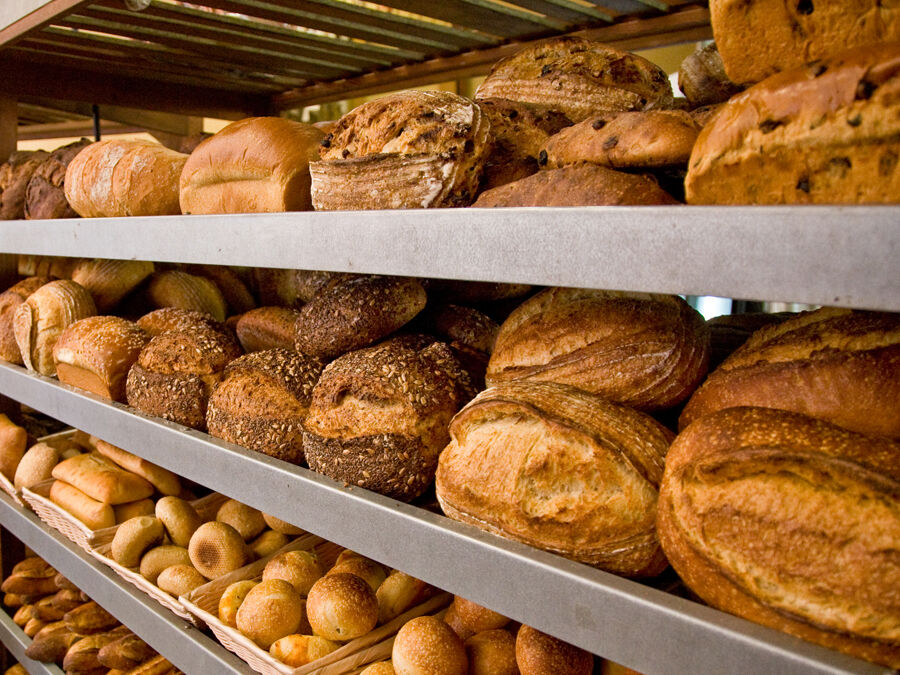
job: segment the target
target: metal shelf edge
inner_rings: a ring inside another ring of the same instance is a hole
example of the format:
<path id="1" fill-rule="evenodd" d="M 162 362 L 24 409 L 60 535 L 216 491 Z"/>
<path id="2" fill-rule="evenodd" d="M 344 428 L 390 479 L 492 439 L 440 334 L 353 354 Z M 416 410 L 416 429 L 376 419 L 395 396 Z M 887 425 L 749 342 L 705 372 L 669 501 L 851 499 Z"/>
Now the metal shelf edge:
<path id="1" fill-rule="evenodd" d="M 884 668 L 869 664 L 644 585 L 590 568 L 367 491 L 343 486 L 320 475 L 109 402 L 7 364 L 0 364 L 0 392 L 207 486 L 425 580 L 448 591 L 474 599 L 498 611 L 617 662 L 646 673 L 717 672 L 740 666 L 740 672 L 779 673 L 886 673 Z"/>
<path id="2" fill-rule="evenodd" d="M 246 675 L 253 673 L 249 666 L 223 647 L 137 589 L 131 587 L 110 569 L 91 559 L 73 543 L 38 519 L 36 515 L 18 506 L 6 495 L 0 495 L 0 524 L 69 579 L 175 665 L 186 673 L 232 673 Z"/>

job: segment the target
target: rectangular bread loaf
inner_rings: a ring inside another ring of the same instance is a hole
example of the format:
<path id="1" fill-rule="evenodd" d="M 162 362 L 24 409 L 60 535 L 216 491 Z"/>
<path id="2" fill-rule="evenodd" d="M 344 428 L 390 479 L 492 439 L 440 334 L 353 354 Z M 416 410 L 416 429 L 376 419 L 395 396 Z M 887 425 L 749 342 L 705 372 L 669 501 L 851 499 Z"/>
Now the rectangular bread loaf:
<path id="1" fill-rule="evenodd" d="M 56 465 L 51 473 L 54 478 L 64 481 L 77 488 L 93 499 L 106 504 L 119 504 L 144 499 L 154 493 L 153 485 L 139 476 L 123 469 L 99 453 L 86 453 L 65 460 Z"/>

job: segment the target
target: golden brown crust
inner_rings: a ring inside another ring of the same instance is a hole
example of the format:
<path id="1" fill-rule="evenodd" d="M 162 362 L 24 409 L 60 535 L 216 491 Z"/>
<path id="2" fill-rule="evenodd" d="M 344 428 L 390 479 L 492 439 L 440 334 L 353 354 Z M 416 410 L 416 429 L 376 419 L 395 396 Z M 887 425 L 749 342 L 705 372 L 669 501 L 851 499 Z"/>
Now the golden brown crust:
<path id="1" fill-rule="evenodd" d="M 344 573 L 339 573 L 322 577 L 314 583 L 309 592 L 306 608 L 310 625 L 316 634 L 330 640 L 347 641 L 364 635 L 375 627 L 378 617 L 378 605 L 375 593 L 365 581 L 356 575 Z"/>
<path id="2" fill-rule="evenodd" d="M 550 288 L 530 298 L 511 314 L 500 328 L 485 378 L 489 386 L 515 380 L 548 380 L 572 385 L 644 411 L 659 410 L 673 406 L 689 397 L 706 373 L 709 349 L 708 331 L 701 315 L 676 296 L 564 288 Z"/>
<path id="3" fill-rule="evenodd" d="M 97 306 L 98 312 L 104 314 L 111 310 L 132 290 L 153 273 L 155 267 L 153 262 L 130 260 L 113 260 L 91 259 L 80 261 L 72 271 L 72 280 L 84 286 L 91 294 Z"/>
<path id="4" fill-rule="evenodd" d="M 523 624 L 518 631 L 516 638 L 516 659 L 521 675 L 543 675 L 548 672 L 558 675 L 590 675 L 593 671 L 593 656 L 588 652 L 542 632 Z"/>
<path id="5" fill-rule="evenodd" d="M 436 493 L 446 515 L 513 539 L 612 571 L 632 576 L 657 574 L 666 566 L 655 533 L 657 491 L 671 433 L 648 416 L 569 386 L 551 382 L 522 381 L 508 383 L 483 391 L 454 417 L 450 427 L 451 441 L 441 454 L 436 477 Z"/>
<path id="6" fill-rule="evenodd" d="M 466 640 L 465 645 L 469 663 L 469 675 L 520 675 L 516 659 L 516 639 L 509 631 L 501 629 L 491 629 L 479 633 Z"/>
<path id="7" fill-rule="evenodd" d="M 23 364 L 21 352 L 15 339 L 13 320 L 16 308 L 26 300 L 29 295 L 45 284 L 51 281 L 51 277 L 39 277 L 33 276 L 18 282 L 0 294 L 0 359 L 16 364 Z"/>
<path id="8" fill-rule="evenodd" d="M 660 497 L 658 532 L 669 560 L 686 584 L 712 606 L 840 651 L 895 668 L 900 667 L 900 623 L 897 610 L 898 562 L 888 553 L 900 535 L 900 513 L 895 496 L 900 488 L 900 444 L 888 439 L 858 434 L 795 413 L 763 408 L 730 408 L 702 418 L 683 431 L 670 449 Z"/>
<path id="9" fill-rule="evenodd" d="M 95 500 L 76 488 L 61 480 L 56 480 L 51 486 L 49 494 L 50 500 L 85 524 L 89 529 L 96 530 L 116 525 L 114 510 L 111 505 Z"/>
<path id="10" fill-rule="evenodd" d="M 805 312 L 781 323 L 761 328 L 713 372 L 691 398 L 681 415 L 679 425 L 681 429 L 702 416 L 727 407 L 755 405 L 795 411 L 828 421 L 851 430 L 900 438 L 900 315 L 831 308 L 825 308 L 812 312 Z"/>
<path id="11" fill-rule="evenodd" d="M 668 205 L 678 203 L 653 180 L 641 175 L 626 173 L 591 164 L 579 164 L 562 168 L 542 171 L 523 179 L 481 193 L 473 206 L 485 208 L 529 206 L 582 206 L 605 205 Z"/>
<path id="12" fill-rule="evenodd" d="M 194 275 L 208 278 L 213 282 L 222 294 L 226 304 L 226 315 L 230 316 L 247 312 L 257 307 L 256 302 L 247 286 L 238 274 L 229 267 L 218 265 L 204 265 L 187 265 L 187 272 Z"/>
<path id="13" fill-rule="evenodd" d="M 119 402 L 125 402 L 125 383 L 129 369 L 137 360 L 140 353 L 150 338 L 139 326 L 122 318 L 111 316 L 93 316 L 75 322 L 63 330 L 53 348 L 53 356 L 60 382 L 71 385 Z"/>
<path id="14" fill-rule="evenodd" d="M 98 653 L 98 661 L 107 668 L 117 668 L 121 670 L 131 670 L 156 655 L 156 651 L 140 638 L 133 634 L 128 634 L 102 647 Z"/>
<path id="15" fill-rule="evenodd" d="M 463 642 L 447 624 L 435 617 L 427 615 L 415 618 L 406 623 L 397 633 L 392 650 L 392 660 L 394 668 L 400 675 L 423 675 L 439 672 L 445 675 L 465 675 L 468 670 L 468 660 Z"/>
<path id="16" fill-rule="evenodd" d="M 715 42 L 706 45 L 698 44 L 694 52 L 683 60 L 678 72 L 678 84 L 688 103 L 693 108 L 721 103 L 742 90 L 743 87 L 732 82 L 727 75 Z"/>
<path id="17" fill-rule="evenodd" d="M 692 152 L 685 188 L 689 204 L 863 203 L 896 202 L 900 193 L 900 171 L 896 170 L 900 148 L 895 104 L 900 94 L 900 43 L 860 48 L 795 70 L 779 73 L 730 99 L 702 131 Z"/>
<path id="18" fill-rule="evenodd" d="M 291 584 L 300 595 L 308 596 L 313 584 L 324 575 L 322 568 L 314 552 L 305 550 L 292 550 L 280 554 L 272 558 L 266 565 L 262 574 L 262 580 L 275 579 L 281 579 Z"/>
<path id="19" fill-rule="evenodd" d="M 193 326 L 207 327 L 222 332 L 229 332 L 224 325 L 208 313 L 196 310 L 169 307 L 165 307 L 150 312 L 139 318 L 136 323 L 152 337 L 170 330 L 180 330 Z"/>
<path id="20" fill-rule="evenodd" d="M 202 524 L 194 533 L 191 538 L 188 549 L 191 564 L 202 574 L 209 579 L 215 579 L 241 567 L 247 562 L 247 549 L 243 538 L 231 525 L 217 521 L 211 521 Z"/>
<path id="21" fill-rule="evenodd" d="M 352 279 L 321 292 L 300 310 L 300 314 L 295 324 L 295 346 L 298 352 L 328 359 L 371 344 L 401 328 L 425 307 L 426 293 L 418 280 L 412 278 L 367 276 Z"/>
<path id="22" fill-rule="evenodd" d="M 876 0 L 818 0 L 814 2 L 788 2 L 784 0 L 769 0 L 762 2 L 745 2 L 741 0 L 714 0 L 710 2 L 711 23 L 725 69 L 732 80 L 741 83 L 757 82 L 777 72 L 798 67 L 815 60 L 829 57 L 859 46 L 900 40 L 900 14 L 895 7 Z"/>
<path id="23" fill-rule="evenodd" d="M 294 327 L 299 315 L 298 311 L 287 307 L 273 306 L 266 306 L 253 309 L 245 313 L 238 319 L 235 330 L 238 338 L 244 350 L 248 353 L 276 348 L 293 349 L 294 343 Z"/>
<path id="24" fill-rule="evenodd" d="M 318 157 L 319 143 L 325 135 L 313 126 L 279 117 L 251 117 L 234 122 L 198 145 L 186 163 L 180 179 L 180 202 L 183 213 L 243 213 L 311 210 L 308 163 Z"/>
<path id="25" fill-rule="evenodd" d="M 614 168 L 659 168 L 686 165 L 700 129 L 689 113 L 679 110 L 661 110 L 659 111 L 625 112 L 591 116 L 582 122 L 561 131 L 547 140 L 540 158 L 541 163 L 551 169 L 582 162 L 586 162 Z"/>
<path id="26" fill-rule="evenodd" d="M 182 487 L 179 477 L 170 471 L 121 448 L 115 446 L 101 439 L 96 439 L 95 450 L 124 469 L 140 476 L 152 484 L 161 495 L 177 495 L 181 493 Z"/>
<path id="27" fill-rule="evenodd" d="M 154 491 L 153 484 L 141 477 L 123 469 L 99 453 L 92 452 L 80 454 L 62 461 L 53 468 L 52 473 L 53 477 L 79 489 L 91 498 L 107 504 L 121 504 L 149 497 Z"/>
<path id="28" fill-rule="evenodd" d="M 671 87 L 664 71 L 642 57 L 582 38 L 567 36 L 547 40 L 528 47 L 496 63 L 475 94 L 476 99 L 491 98 L 504 98 L 547 107 L 564 113 L 575 123 L 593 114 L 604 111 L 642 110 L 671 107 L 673 97 Z"/>
<path id="29" fill-rule="evenodd" d="M 245 355 L 230 363 L 226 369 L 224 379 L 211 396 L 207 410 L 207 426 L 211 435 L 291 463 L 300 464 L 304 461 L 302 423 L 308 412 L 314 386 L 325 364 L 317 358 L 285 349 L 272 349 Z"/>
<path id="30" fill-rule="evenodd" d="M 322 142 L 321 161 L 311 164 L 313 205 L 318 210 L 389 208 L 417 208 L 467 206 L 474 200 L 483 171 L 483 163 L 489 148 L 488 135 L 490 123 L 474 102 L 450 92 L 408 90 L 389 95 L 361 105 L 342 117 L 331 134 Z"/>
<path id="31" fill-rule="evenodd" d="M 189 274 L 178 270 L 168 270 L 152 274 L 147 289 L 147 296 L 151 303 L 157 307 L 173 307 L 199 311 L 210 315 L 218 321 L 224 321 L 226 314 L 226 306 L 224 298 L 217 285 L 208 278 Z"/>

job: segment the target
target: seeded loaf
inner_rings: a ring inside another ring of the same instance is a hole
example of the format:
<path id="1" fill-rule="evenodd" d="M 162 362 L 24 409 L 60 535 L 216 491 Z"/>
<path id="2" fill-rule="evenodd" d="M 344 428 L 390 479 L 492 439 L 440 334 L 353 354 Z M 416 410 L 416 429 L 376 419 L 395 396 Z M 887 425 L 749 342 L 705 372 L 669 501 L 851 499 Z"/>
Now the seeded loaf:
<path id="1" fill-rule="evenodd" d="M 322 144 L 321 161 L 311 164 L 313 204 L 317 210 L 423 208 L 467 206 L 475 199 L 483 171 L 483 166 L 489 147 L 488 138 L 490 122 L 474 102 L 450 92 L 409 90 L 383 97 L 359 106 L 343 117 Z"/>
<path id="2" fill-rule="evenodd" d="M 210 314 L 196 310 L 184 309 L 173 307 L 164 307 L 148 313 L 139 318 L 136 323 L 152 337 L 170 330 L 182 330 L 186 328 L 198 326 L 220 332 L 229 332 L 223 323 L 219 322 Z"/>
<path id="3" fill-rule="evenodd" d="M 643 110 L 672 107 L 673 96 L 667 75 L 662 69 L 642 57 L 584 38 L 566 36 L 542 41 L 496 63 L 475 94 L 475 99 L 501 98 L 544 107 L 563 113 L 574 122 L 579 122 L 591 115 L 606 111 Z"/>
<path id="4" fill-rule="evenodd" d="M 835 308 L 825 308 L 812 312 L 805 312 L 783 322 L 761 328 L 715 370 L 689 400 L 679 419 L 679 426 L 683 429 L 700 417 L 724 408 L 739 406 L 762 406 L 796 411 L 855 431 L 900 438 L 900 315 Z"/>
<path id="5" fill-rule="evenodd" d="M 900 201 L 900 183 L 897 102 L 900 95 L 900 43 L 856 49 L 814 64 L 772 76 L 729 100 L 700 134 L 691 156 L 685 185 L 688 204 L 872 203 Z"/>
<path id="6" fill-rule="evenodd" d="M 226 368 L 223 380 L 210 397 L 207 413 L 207 426 L 211 435 L 292 463 L 301 464 L 304 460 L 302 433 L 302 424 L 308 412 L 314 387 L 324 366 L 323 362 L 315 357 L 303 355 L 288 349 L 278 348 L 245 355 L 231 362 Z"/>
<path id="7" fill-rule="evenodd" d="M 660 494 L 658 532 L 667 557 L 687 586 L 712 606 L 833 649 L 895 668 L 900 667 L 900 614 L 896 611 L 900 563 L 889 553 L 900 539 L 900 511 L 896 496 L 900 487 L 900 444 L 892 440 L 850 432 L 800 414 L 772 409 L 743 407 L 719 411 L 695 422 L 680 434 L 669 450 Z"/>
<path id="8" fill-rule="evenodd" d="M 829 58 L 849 48 L 884 42 L 900 41 L 900 10 L 896 5 L 878 0 L 757 0 L 750 2 L 743 0 L 710 0 L 710 18 L 714 35 L 726 72 L 732 81 L 745 84 L 757 82 L 779 71 L 789 70 L 818 59 Z"/>
<path id="9" fill-rule="evenodd" d="M 423 336 L 404 336 L 343 355 L 327 365 L 313 391 L 312 403 L 304 427 L 304 448 L 310 468 L 333 478 L 405 501 L 418 497 L 432 483 L 438 455 L 448 440 L 447 426 L 451 417 L 474 393 L 467 374 L 445 344 Z"/>

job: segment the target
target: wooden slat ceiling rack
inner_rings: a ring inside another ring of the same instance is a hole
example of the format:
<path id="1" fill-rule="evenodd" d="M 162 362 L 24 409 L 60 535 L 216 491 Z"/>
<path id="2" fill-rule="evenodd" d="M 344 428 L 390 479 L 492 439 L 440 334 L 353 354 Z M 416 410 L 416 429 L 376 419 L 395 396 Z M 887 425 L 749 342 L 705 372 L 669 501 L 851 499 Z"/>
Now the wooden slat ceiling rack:
<path id="1" fill-rule="evenodd" d="M 4 0 L 0 15 L 0 96 L 78 101 L 229 118 L 255 114 L 275 114 L 286 109 L 485 73 L 493 62 L 519 49 L 524 42 L 562 34 L 580 34 L 630 49 L 710 38 L 708 3 L 671 0 L 382 0 L 379 4 L 359 0 L 143 0 Z"/>

